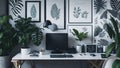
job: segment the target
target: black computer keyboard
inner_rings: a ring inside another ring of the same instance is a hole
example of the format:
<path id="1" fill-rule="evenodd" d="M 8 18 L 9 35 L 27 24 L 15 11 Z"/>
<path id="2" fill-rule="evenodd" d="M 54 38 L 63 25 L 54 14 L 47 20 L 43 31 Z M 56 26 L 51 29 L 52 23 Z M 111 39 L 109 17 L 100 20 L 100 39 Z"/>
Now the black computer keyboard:
<path id="1" fill-rule="evenodd" d="M 74 56 L 72 55 L 50 55 L 51 58 L 72 58 Z"/>

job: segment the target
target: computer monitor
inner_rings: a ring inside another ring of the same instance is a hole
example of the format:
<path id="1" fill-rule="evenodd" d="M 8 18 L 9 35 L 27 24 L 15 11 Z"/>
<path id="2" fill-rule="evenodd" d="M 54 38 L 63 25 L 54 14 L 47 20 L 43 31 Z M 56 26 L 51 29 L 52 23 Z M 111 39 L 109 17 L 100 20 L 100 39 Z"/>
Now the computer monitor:
<path id="1" fill-rule="evenodd" d="M 60 53 L 66 50 L 67 48 L 68 50 L 68 34 L 66 33 L 47 33 L 46 36 L 46 49 L 48 50 L 52 50 L 52 53 Z"/>

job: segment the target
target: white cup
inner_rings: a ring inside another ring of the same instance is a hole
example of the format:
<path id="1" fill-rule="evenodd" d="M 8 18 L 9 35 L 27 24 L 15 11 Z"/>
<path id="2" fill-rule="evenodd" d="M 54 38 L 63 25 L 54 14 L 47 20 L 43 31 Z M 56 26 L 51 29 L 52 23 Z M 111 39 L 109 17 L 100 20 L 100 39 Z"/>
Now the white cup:
<path id="1" fill-rule="evenodd" d="M 30 48 L 21 48 L 21 54 L 24 55 L 28 55 L 30 51 Z"/>
<path id="2" fill-rule="evenodd" d="M 76 46 L 76 51 L 79 53 L 81 53 L 81 46 Z"/>

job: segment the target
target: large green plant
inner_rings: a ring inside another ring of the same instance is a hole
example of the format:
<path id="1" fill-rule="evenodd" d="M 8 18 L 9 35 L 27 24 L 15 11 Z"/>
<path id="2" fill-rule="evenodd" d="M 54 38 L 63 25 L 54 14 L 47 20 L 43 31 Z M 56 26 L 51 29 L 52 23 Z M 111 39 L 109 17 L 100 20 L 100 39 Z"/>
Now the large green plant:
<path id="1" fill-rule="evenodd" d="M 104 28 L 107 32 L 109 35 L 112 40 L 113 38 L 113 42 L 107 47 L 106 52 L 106 56 L 109 56 L 114 49 L 116 52 L 116 56 L 119 57 L 120 57 L 120 37 L 119 24 L 117 20 L 115 20 L 112 16 L 110 19 L 111 23 L 108 23 L 104 24 Z M 120 62 L 119 64 L 117 62 L 118 61 L 114 62 L 113 67 L 114 68 L 116 68 L 120 68 Z M 118 64 L 118 65 L 117 65 L 116 64 Z M 119 66 L 118 67 L 116 66 Z"/>
<path id="2" fill-rule="evenodd" d="M 72 34 L 78 38 L 75 39 L 81 41 L 86 38 L 87 38 L 87 32 L 80 32 L 76 29 L 73 29 L 73 30 Z"/>
<path id="3" fill-rule="evenodd" d="M 35 44 L 35 45 L 39 45 L 41 42 L 43 37 L 42 28 L 38 28 L 35 24 L 31 23 L 31 18 L 30 17 L 28 18 L 24 18 L 20 16 L 18 16 L 18 18 L 15 22 L 15 26 L 17 30 L 17 34 L 19 41 L 20 45 L 21 43 L 23 47 L 27 47 L 31 42 Z"/>
<path id="4" fill-rule="evenodd" d="M 8 21 L 10 21 L 8 20 L 13 18 L 10 16 L 0 16 L 0 53 L 1 51 L 0 55 L 9 55 L 10 52 L 14 46 L 15 44 L 16 46 L 17 42 L 16 31 Z"/>

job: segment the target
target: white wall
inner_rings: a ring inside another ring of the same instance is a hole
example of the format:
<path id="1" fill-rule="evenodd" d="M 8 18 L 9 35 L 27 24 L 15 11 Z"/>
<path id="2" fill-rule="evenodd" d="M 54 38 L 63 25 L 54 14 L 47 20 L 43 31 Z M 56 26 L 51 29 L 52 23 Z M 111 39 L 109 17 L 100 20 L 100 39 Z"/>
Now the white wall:
<path id="1" fill-rule="evenodd" d="M 87 24 L 72 24 L 68 22 L 68 0 L 66 0 L 66 14 L 65 12 L 66 16 L 66 19 L 65 17 L 66 20 L 65 19 L 66 22 L 66 29 L 62 30 L 54 31 L 54 32 L 52 31 L 49 29 L 44 28 L 46 29 L 42 32 L 44 32 L 44 34 L 49 33 L 53 32 L 54 33 L 59 33 L 57 32 L 62 33 L 67 33 L 68 31 L 68 26 L 71 25 L 85 25 Z M 25 17 L 25 1 L 41 1 L 41 22 L 40 23 L 36 23 L 37 26 L 40 27 L 41 27 L 41 24 L 44 23 L 44 16 L 45 10 L 44 12 L 45 7 L 44 4 L 44 0 L 23 0 L 23 5 L 24 5 L 20 15 L 23 17 Z M 13 16 L 14 20 L 16 20 L 16 16 L 13 15 L 11 11 L 11 9 L 8 10 L 10 11 L 9 14 Z M 44 46 L 45 46 L 45 35 L 44 35 L 44 39 L 41 45 Z M 89 24 L 86 25 L 88 25 L 95 26 L 92 24 L 95 24 L 93 22 Z M 69 43 L 69 46 L 73 46 L 74 45 L 70 45 L 73 43 Z M 12 24 L 14 25 L 14 22 L 12 20 L 13 23 Z M 8 7 L 11 8 L 11 6 Z M 91 42 L 90 44 L 92 44 Z M 92 17 L 92 19 L 93 19 L 93 18 Z M 93 29 L 94 29 L 94 28 L 93 27 Z M 74 39 L 74 38 L 73 37 L 73 39 Z"/>
<path id="2" fill-rule="evenodd" d="M 95 15 L 94 7 L 92 7 L 93 9 L 93 19 L 92 17 L 93 21 L 93 22 L 89 24 L 87 24 L 88 25 L 94 26 L 93 27 L 93 35 L 94 33 L 94 27 L 97 26 L 101 26 L 99 27 L 103 28 L 103 24 L 104 24 L 103 19 L 100 19 L 101 14 L 106 10 L 108 9 L 106 8 L 108 8 L 112 9 L 110 8 L 110 4 L 109 0 L 105 0 L 107 1 L 106 5 L 107 3 L 106 7 L 107 6 L 105 9 L 100 12 L 96 14 Z M 41 27 L 41 24 L 44 23 L 44 19 L 45 15 L 44 17 L 45 10 L 44 12 L 45 7 L 44 4 L 44 0 L 23 0 L 23 5 L 24 5 L 20 15 L 24 17 L 25 17 L 25 1 L 41 1 L 41 22 L 40 23 L 36 23 L 37 26 L 40 27 Z M 68 21 L 68 0 L 66 0 L 66 21 L 65 19 L 66 23 L 66 29 L 65 30 L 61 30 L 55 31 L 56 34 L 56 32 L 59 33 L 57 32 L 62 33 L 67 33 L 68 31 L 68 26 L 71 25 L 86 25 L 86 24 L 70 24 Z M 48 29 L 44 28 L 46 29 L 42 32 L 44 33 L 44 38 L 42 44 L 38 47 L 39 46 L 33 47 L 31 48 L 35 49 L 33 48 L 40 49 L 41 47 L 45 47 L 45 34 L 51 32 L 49 33 L 53 32 L 54 34 L 54 32 Z M 94 44 L 99 43 L 98 40 L 100 40 L 101 38 L 98 36 L 94 37 L 94 34 L 93 36 L 93 40 L 96 40 L 96 42 L 91 43 L 89 44 Z M 17 18 L 12 14 L 11 9 L 9 9 L 9 10 L 9 14 L 13 16 L 14 20 Z M 26 62 L 26 65 L 23 65 L 23 68 L 30 68 L 25 66 L 30 64 L 28 63 L 30 62 Z M 110 41 L 107 36 L 107 33 L 106 36 L 102 38 L 102 39 L 106 39 Z M 71 43 L 69 43 L 69 46 L 73 46 L 73 44 Z M 13 25 L 14 27 L 14 22 L 12 21 L 11 21 Z M 103 22 L 103 23 L 102 25 L 101 22 Z M 65 61 L 63 64 L 66 63 Z M 11 6 L 8 7 L 11 8 Z M 72 68 L 71 66 L 70 68 Z M 74 68 L 74 65 L 73 66 Z"/>

